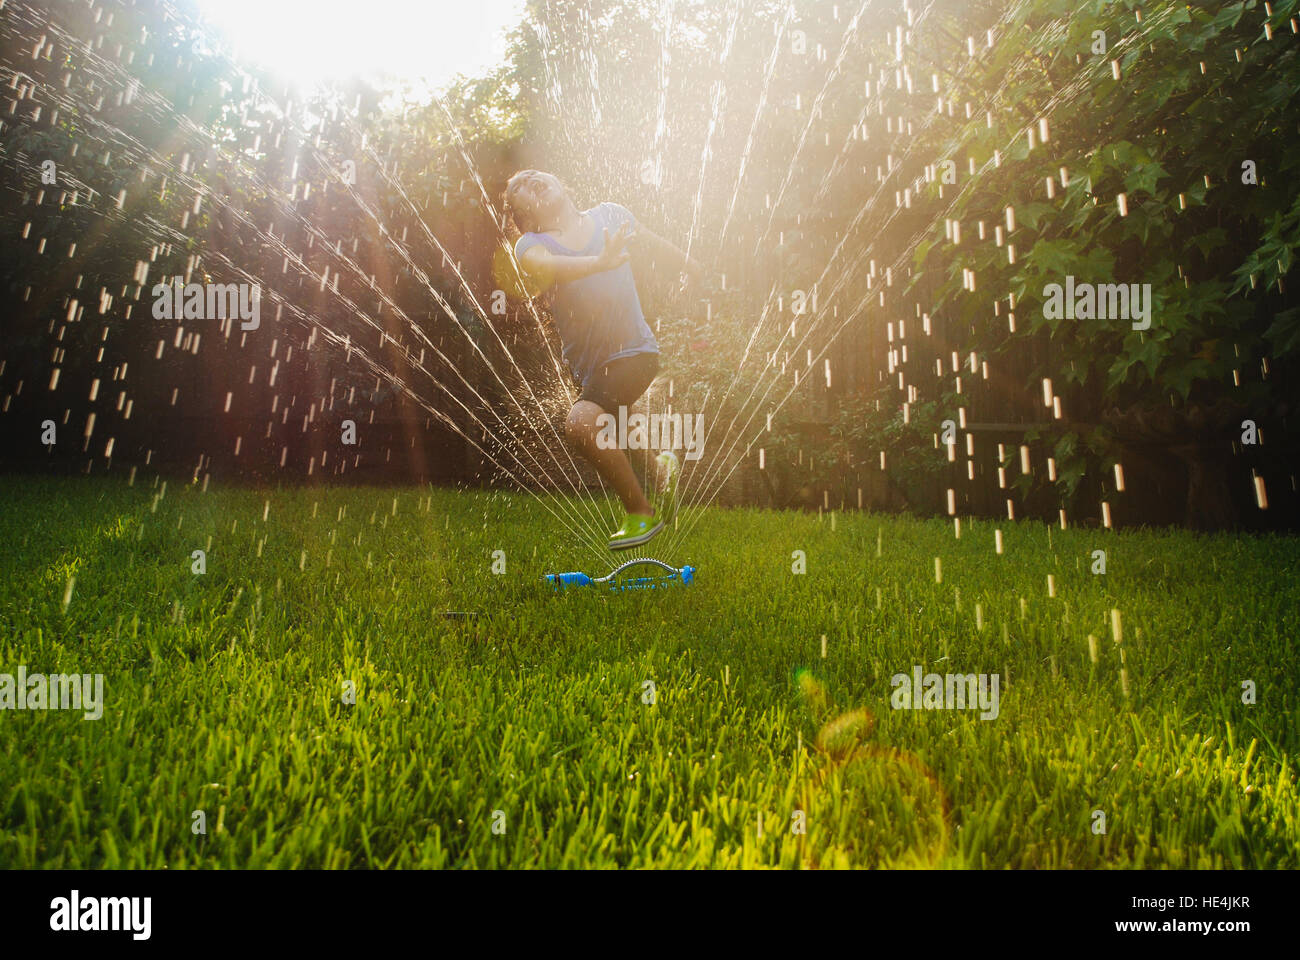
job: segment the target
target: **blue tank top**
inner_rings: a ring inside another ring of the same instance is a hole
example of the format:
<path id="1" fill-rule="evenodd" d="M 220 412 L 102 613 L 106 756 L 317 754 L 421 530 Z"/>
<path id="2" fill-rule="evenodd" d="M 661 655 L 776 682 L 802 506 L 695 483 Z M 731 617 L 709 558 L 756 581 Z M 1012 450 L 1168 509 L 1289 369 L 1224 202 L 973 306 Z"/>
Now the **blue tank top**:
<path id="1" fill-rule="evenodd" d="M 644 318 L 630 263 L 625 263 L 616 269 L 593 274 L 571 282 L 555 285 L 553 312 L 563 345 L 563 356 L 585 389 L 596 370 L 610 361 L 642 353 L 659 353 L 659 346 Z M 598 256 L 604 248 L 604 229 L 613 235 L 623 223 L 629 224 L 629 233 L 636 228 L 636 220 L 626 208 L 607 201 L 587 211 L 595 226 L 590 242 L 581 251 L 567 248 L 547 234 L 529 232 L 522 235 L 514 246 L 517 259 L 533 246 L 541 243 L 555 256 Z"/>

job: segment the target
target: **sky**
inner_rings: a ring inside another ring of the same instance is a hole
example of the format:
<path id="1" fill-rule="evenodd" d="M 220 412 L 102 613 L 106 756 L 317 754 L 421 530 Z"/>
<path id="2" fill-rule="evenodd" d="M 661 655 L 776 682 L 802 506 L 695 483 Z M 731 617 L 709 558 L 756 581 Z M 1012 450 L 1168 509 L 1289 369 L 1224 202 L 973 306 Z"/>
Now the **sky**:
<path id="1" fill-rule="evenodd" d="M 203 16 L 218 29 L 225 53 L 229 42 L 239 57 L 259 62 L 281 76 L 308 84 L 358 73 L 366 76 L 385 71 L 401 80 L 442 87 L 458 73 L 476 75 L 504 60 L 507 34 L 522 18 L 524 0 L 279 0 L 197 0 Z"/>

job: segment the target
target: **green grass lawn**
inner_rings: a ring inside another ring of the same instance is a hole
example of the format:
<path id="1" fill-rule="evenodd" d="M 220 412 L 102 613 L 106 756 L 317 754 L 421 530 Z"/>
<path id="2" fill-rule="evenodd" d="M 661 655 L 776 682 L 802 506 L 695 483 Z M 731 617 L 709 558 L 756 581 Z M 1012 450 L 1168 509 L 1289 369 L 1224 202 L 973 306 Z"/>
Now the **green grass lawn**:
<path id="1" fill-rule="evenodd" d="M 0 478 L 0 673 L 103 673 L 106 705 L 98 721 L 72 711 L 0 711 L 0 866 L 7 867 L 1211 867 L 1300 867 L 1300 801 L 1296 781 L 1300 541 L 1290 538 L 1052 529 L 1033 522 L 946 522 L 854 513 L 819 515 L 714 509 L 667 561 L 699 568 L 695 585 L 648 592 L 550 591 L 537 578 L 560 569 L 607 573 L 557 537 L 558 526 L 531 496 L 414 488 L 248 490 L 115 480 L 54 480 Z M 1000 675 L 998 718 L 967 710 L 891 710 L 891 675 L 925 671 Z M 206 574 L 191 573 L 193 550 L 206 549 Z M 493 575 L 491 551 L 505 550 L 506 574 Z M 806 574 L 792 574 L 792 551 L 806 552 Z M 1090 572 L 1096 549 L 1106 550 L 1106 574 Z M 483 611 L 479 619 L 448 620 L 449 611 Z M 1245 680 L 1254 681 L 1256 704 L 1242 703 Z M 191 829 L 201 809 L 207 833 Z"/>

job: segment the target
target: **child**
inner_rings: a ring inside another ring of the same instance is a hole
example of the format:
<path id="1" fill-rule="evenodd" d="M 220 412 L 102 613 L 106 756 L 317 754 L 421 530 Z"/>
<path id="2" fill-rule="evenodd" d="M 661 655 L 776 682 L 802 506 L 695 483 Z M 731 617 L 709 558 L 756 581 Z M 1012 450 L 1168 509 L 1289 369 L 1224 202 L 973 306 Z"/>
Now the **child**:
<path id="1" fill-rule="evenodd" d="M 623 524 L 608 540 L 613 551 L 645 544 L 671 519 L 677 472 L 676 455 L 666 451 L 656 459 L 665 474 L 665 494 L 657 510 L 648 502 L 624 450 L 601 448 L 596 441 L 598 417 L 607 412 L 617 417 L 619 407 L 633 405 L 651 383 L 659 370 L 659 346 L 642 313 L 626 245 L 634 237 L 658 259 L 699 279 L 704 271 L 678 248 L 637 223 L 628 209 L 609 201 L 579 212 L 562 183 L 554 175 L 526 169 L 511 176 L 505 194 L 505 210 L 522 234 L 514 247 L 521 269 L 544 289 L 554 285 L 553 315 L 562 340 L 564 357 L 582 385 L 582 393 L 566 417 L 566 436 L 614 489 L 627 512 Z"/>

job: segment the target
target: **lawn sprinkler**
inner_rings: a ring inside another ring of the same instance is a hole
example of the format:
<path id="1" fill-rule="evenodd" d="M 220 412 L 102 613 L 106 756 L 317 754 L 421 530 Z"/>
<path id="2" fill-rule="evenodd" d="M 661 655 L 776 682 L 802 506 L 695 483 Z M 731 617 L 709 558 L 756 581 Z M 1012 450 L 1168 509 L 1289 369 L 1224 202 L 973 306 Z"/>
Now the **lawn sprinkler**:
<path id="1" fill-rule="evenodd" d="M 687 565 L 679 569 L 656 559 L 647 557 L 637 557 L 620 564 L 604 577 L 594 578 L 582 572 L 547 574 L 544 579 L 558 589 L 563 587 L 576 586 L 608 585 L 611 591 L 653 589 L 676 584 L 689 585 L 694 581 L 695 567 Z M 658 567 L 668 575 L 660 576 L 641 576 L 617 579 L 619 575 L 629 568 L 642 564 Z"/>

